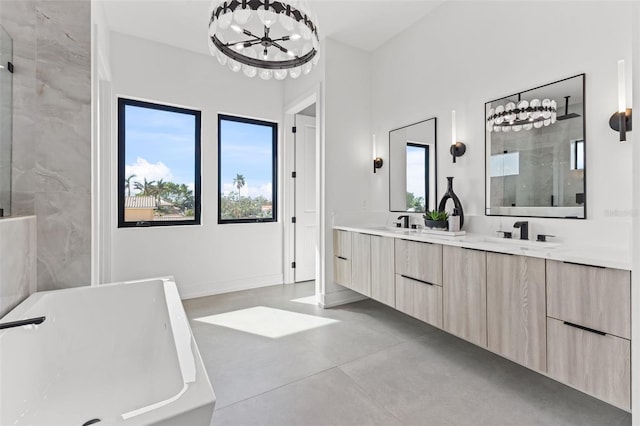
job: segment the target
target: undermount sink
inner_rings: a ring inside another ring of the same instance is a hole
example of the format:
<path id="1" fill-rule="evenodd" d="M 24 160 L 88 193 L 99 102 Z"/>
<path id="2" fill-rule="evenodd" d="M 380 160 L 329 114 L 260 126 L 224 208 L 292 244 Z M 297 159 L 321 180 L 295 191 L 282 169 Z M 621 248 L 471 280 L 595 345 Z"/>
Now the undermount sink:
<path id="1" fill-rule="evenodd" d="M 366 229 L 381 231 L 391 232 L 395 233 L 406 234 L 415 233 L 419 231 L 418 229 L 402 228 L 397 227 L 393 226 L 371 226 Z"/>
<path id="2" fill-rule="evenodd" d="M 493 244 L 510 247 L 515 247 L 519 248 L 523 250 L 532 250 L 534 251 L 539 250 L 541 251 L 546 250 L 553 249 L 559 246 L 559 243 L 543 242 L 528 240 L 513 239 L 494 237 L 482 236 L 484 237 L 474 238 L 473 241 L 476 242 L 488 243 Z"/>

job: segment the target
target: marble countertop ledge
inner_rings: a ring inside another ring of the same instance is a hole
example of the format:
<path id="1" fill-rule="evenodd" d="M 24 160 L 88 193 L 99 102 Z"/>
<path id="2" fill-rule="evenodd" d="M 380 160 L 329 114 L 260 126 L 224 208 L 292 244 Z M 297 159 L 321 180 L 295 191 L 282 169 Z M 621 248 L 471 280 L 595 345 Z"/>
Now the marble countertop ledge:
<path id="1" fill-rule="evenodd" d="M 522 241 L 518 239 L 506 239 L 468 232 L 465 236 L 457 237 L 436 235 L 427 233 L 421 230 L 413 230 L 380 226 L 334 226 L 335 229 L 422 242 L 426 242 L 492 252 L 527 256 L 588 265 L 627 270 L 631 270 L 631 251 L 615 247 L 602 247 L 562 243 L 529 241 Z"/>

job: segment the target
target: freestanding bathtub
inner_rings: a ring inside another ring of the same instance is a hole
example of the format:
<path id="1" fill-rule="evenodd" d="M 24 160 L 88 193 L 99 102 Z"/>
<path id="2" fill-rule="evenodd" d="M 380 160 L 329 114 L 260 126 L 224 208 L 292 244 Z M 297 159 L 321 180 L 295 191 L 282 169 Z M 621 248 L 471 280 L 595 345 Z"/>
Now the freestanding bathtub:
<path id="1" fill-rule="evenodd" d="M 0 330 L 0 425 L 105 425 L 109 424 L 136 425 L 209 425 L 213 414 L 215 396 L 205 370 L 172 277 L 35 293 L 1 319 L 0 323 L 44 316 L 45 320 L 40 324 Z"/>

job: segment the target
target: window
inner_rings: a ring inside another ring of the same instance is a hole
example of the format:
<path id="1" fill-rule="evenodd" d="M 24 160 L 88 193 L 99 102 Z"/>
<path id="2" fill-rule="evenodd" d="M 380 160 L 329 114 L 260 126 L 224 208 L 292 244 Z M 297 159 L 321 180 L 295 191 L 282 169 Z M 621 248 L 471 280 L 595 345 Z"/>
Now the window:
<path id="1" fill-rule="evenodd" d="M 258 120 L 224 115 L 218 115 L 218 122 L 218 223 L 234 223 L 273 222 L 277 220 L 277 124 Z"/>
<path id="2" fill-rule="evenodd" d="M 119 98 L 118 103 L 118 227 L 184 225 L 200 224 L 200 151 L 201 113 L 198 111 L 134 100 Z"/>
<path id="3" fill-rule="evenodd" d="M 506 151 L 502 154 L 495 154 L 491 156 L 491 163 L 490 165 L 491 177 L 499 177 L 508 176 L 519 175 L 519 152 L 507 153 Z"/>
<path id="4" fill-rule="evenodd" d="M 570 142 L 570 170 L 584 170 L 584 140 L 580 139 L 581 140 L 574 140 Z"/>

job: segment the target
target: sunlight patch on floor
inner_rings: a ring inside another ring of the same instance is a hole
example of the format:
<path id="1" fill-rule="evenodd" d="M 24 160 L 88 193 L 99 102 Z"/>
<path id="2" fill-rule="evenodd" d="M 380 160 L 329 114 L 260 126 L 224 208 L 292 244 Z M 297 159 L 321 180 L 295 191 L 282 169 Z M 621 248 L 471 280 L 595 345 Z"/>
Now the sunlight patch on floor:
<path id="1" fill-rule="evenodd" d="M 261 306 L 219 314 L 195 319 L 197 321 L 229 328 L 271 338 L 277 338 L 309 330 L 339 322 L 338 320 L 320 317 L 273 308 Z"/>
<path id="2" fill-rule="evenodd" d="M 295 302 L 300 303 L 312 305 L 316 306 L 317 304 L 316 297 L 315 295 L 311 295 L 313 296 L 304 297 L 296 299 L 292 299 L 291 302 Z"/>

